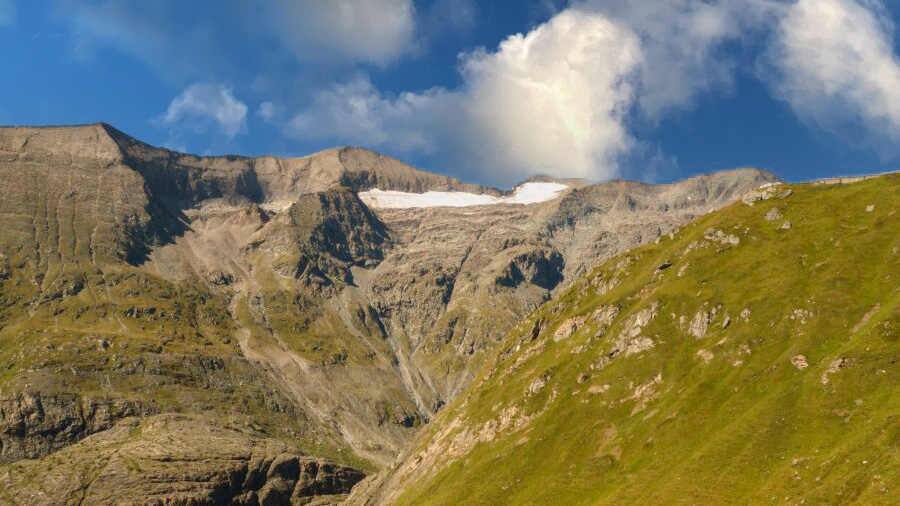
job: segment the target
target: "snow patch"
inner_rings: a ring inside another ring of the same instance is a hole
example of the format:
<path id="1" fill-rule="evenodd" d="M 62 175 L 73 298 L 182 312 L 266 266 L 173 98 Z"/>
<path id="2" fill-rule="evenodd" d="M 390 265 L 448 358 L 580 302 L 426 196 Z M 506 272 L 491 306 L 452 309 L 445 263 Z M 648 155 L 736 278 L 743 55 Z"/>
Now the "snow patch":
<path id="1" fill-rule="evenodd" d="M 410 208 L 433 207 L 463 207 L 483 205 L 508 204 L 528 204 L 544 202 L 556 198 L 560 192 L 568 188 L 566 184 L 538 182 L 529 182 L 516 187 L 510 196 L 499 197 L 463 192 L 452 192 L 430 191 L 423 193 L 413 193 L 375 189 L 369 190 L 358 194 L 361 200 L 368 206 L 372 208 Z"/>

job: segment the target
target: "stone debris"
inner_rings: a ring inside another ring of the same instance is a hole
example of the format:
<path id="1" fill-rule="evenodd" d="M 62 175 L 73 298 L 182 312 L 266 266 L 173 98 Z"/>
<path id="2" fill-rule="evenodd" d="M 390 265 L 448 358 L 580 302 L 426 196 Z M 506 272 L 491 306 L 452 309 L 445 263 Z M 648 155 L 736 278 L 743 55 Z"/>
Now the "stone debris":
<path id="1" fill-rule="evenodd" d="M 554 334 L 552 340 L 555 342 L 559 342 L 570 337 L 582 327 L 587 319 L 587 317 L 583 315 L 574 317 L 568 319 L 562 323 Z"/>
<path id="2" fill-rule="evenodd" d="M 728 245 L 737 246 L 740 242 L 740 238 L 732 234 L 727 234 L 721 230 L 713 228 L 708 228 L 704 234 L 704 238 L 710 241 L 717 242 L 724 245 Z"/>
<path id="3" fill-rule="evenodd" d="M 849 365 L 850 361 L 848 358 L 843 357 L 839 357 L 831 362 L 829 366 L 823 373 L 820 378 L 821 385 L 826 385 L 830 382 L 829 376 L 836 373 L 841 369 Z"/>
<path id="4" fill-rule="evenodd" d="M 608 354 L 613 357 L 621 353 L 627 356 L 644 351 L 653 347 L 654 343 L 651 338 L 640 335 L 643 328 L 656 316 L 658 308 L 658 302 L 654 302 L 629 317 L 626 321 L 623 329 L 616 340 L 612 349 Z"/>
<path id="5" fill-rule="evenodd" d="M 596 289 L 597 295 L 602 295 L 608 292 L 614 288 L 619 284 L 619 280 L 617 277 L 607 278 L 599 276 L 590 283 Z"/>
<path id="6" fill-rule="evenodd" d="M 741 319 L 745 322 L 749 322 L 749 320 L 751 315 L 751 311 L 749 308 L 745 308 L 741 311 L 740 315 Z"/>
<path id="7" fill-rule="evenodd" d="M 714 358 L 714 354 L 710 351 L 703 349 L 701 349 L 695 354 L 699 357 L 705 362 L 703 363 L 710 363 L 713 358 Z"/>
<path id="8" fill-rule="evenodd" d="M 765 214 L 764 219 L 771 222 L 779 220 L 783 218 L 783 215 L 779 208 L 776 207 L 771 209 Z"/>
<path id="9" fill-rule="evenodd" d="M 686 271 L 690 264 L 689 262 L 685 262 L 685 264 L 681 266 L 677 272 L 677 277 L 682 277 Z"/>
<path id="10" fill-rule="evenodd" d="M 788 230 L 792 228 L 792 224 L 790 221 L 786 221 L 777 229 L 780 230 Z"/>
<path id="11" fill-rule="evenodd" d="M 811 311 L 804 309 L 795 309 L 790 313 L 789 319 L 793 321 L 797 321 L 801 324 L 806 324 L 807 322 L 813 315 Z"/>
<path id="12" fill-rule="evenodd" d="M 540 377 L 535 378 L 529 386 L 527 392 L 533 395 L 538 393 L 546 386 L 546 382 L 544 378 Z"/>
<path id="13" fill-rule="evenodd" d="M 717 305 L 717 306 L 709 310 L 702 309 L 697 312 L 692 319 L 688 328 L 688 332 L 697 339 L 701 339 L 705 337 L 709 326 L 713 321 L 717 315 L 722 305 Z"/>
<path id="14" fill-rule="evenodd" d="M 610 325 L 620 312 L 620 307 L 609 305 L 604 305 L 597 308 L 592 315 L 593 320 L 600 325 L 605 326 Z"/>
<path id="15" fill-rule="evenodd" d="M 866 212 L 872 212 L 875 210 L 875 206 L 873 205 L 868 205 L 866 208 Z"/>
<path id="16" fill-rule="evenodd" d="M 749 206 L 753 206 L 756 202 L 765 201 L 774 198 L 784 199 L 792 195 L 793 191 L 789 189 L 781 192 L 778 191 L 779 184 L 775 183 L 769 183 L 761 187 L 750 191 L 741 198 L 742 202 Z"/>
<path id="17" fill-rule="evenodd" d="M 791 362 L 798 370 L 802 370 L 808 367 L 808 363 L 806 357 L 803 355 L 797 355 L 791 358 Z"/>
<path id="18" fill-rule="evenodd" d="M 631 417 L 644 410 L 649 403 L 660 395 L 657 388 L 663 380 L 661 371 L 648 381 L 635 387 L 631 396 L 625 398 L 620 401 L 622 403 L 633 400 L 637 401 L 631 413 Z"/>
<path id="19" fill-rule="evenodd" d="M 698 339 L 704 338 L 707 331 L 710 318 L 708 312 L 701 310 L 696 313 L 689 326 L 689 333 Z"/>

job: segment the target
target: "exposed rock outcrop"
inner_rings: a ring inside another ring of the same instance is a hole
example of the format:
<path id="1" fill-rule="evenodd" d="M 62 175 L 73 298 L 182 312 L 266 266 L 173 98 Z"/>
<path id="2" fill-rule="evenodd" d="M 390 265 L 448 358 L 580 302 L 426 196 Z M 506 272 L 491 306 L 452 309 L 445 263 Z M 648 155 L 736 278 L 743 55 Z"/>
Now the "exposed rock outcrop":
<path id="1" fill-rule="evenodd" d="M 132 504 L 253 505 L 286 505 L 307 504 L 314 499 L 319 504 L 336 504 L 365 476 L 357 470 L 303 455 L 281 442 L 217 426 L 201 418 L 172 415 L 160 415 L 142 420 L 132 418 L 124 420 L 112 428 L 94 435 L 57 453 L 53 457 L 0 468 L 0 485 L 8 498 L 21 504 L 44 505 L 77 503 L 101 505 L 121 504 L 124 500 Z"/>
<path id="2" fill-rule="evenodd" d="M 0 463 L 26 458 L 32 459 L 42 457 L 71 444 L 89 435 L 112 427 L 117 420 L 127 417 L 141 416 L 154 413 L 155 407 L 146 402 L 98 398 L 85 398 L 73 395 L 42 395 L 38 393 L 23 392 L 11 397 L 0 398 Z"/>

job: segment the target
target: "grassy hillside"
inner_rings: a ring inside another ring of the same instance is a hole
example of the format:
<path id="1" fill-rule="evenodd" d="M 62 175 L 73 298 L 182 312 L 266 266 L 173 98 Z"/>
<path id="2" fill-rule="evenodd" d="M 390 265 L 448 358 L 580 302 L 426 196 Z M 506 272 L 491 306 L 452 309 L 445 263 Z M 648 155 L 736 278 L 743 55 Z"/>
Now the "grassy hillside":
<path id="1" fill-rule="evenodd" d="M 385 503 L 404 505 L 851 504 L 900 504 L 900 175 L 889 175 L 852 184 L 775 186 L 753 205 L 740 202 L 701 218 L 671 236 L 604 263 L 516 327 L 468 393 L 458 398 L 431 424 L 382 492 Z"/>

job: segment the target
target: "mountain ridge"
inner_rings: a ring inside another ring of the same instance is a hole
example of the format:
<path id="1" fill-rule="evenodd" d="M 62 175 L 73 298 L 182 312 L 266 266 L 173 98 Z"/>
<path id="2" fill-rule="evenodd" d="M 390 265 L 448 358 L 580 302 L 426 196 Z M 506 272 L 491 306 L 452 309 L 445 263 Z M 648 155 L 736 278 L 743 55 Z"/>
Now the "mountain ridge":
<path id="1" fill-rule="evenodd" d="M 97 125 L 72 129 L 0 129 L 0 210 L 6 221 L 0 236 L 0 454 L 5 461 L 50 458 L 96 433 L 105 433 L 131 417 L 190 415 L 257 440 L 278 440 L 299 454 L 328 459 L 370 473 L 389 464 L 431 418 L 463 391 L 505 332 L 600 261 L 666 234 L 778 177 L 755 169 L 716 173 L 665 186 L 621 182 L 571 187 L 547 202 L 449 208 L 369 209 L 357 193 L 375 186 L 400 191 L 498 191 L 427 173 L 362 149 L 330 151 L 295 159 L 196 156 L 177 153 L 109 133 L 113 127 Z M 67 456 L 98 451 L 86 442 Z"/>
<path id="2" fill-rule="evenodd" d="M 900 329 L 900 237 L 896 226 L 900 176 L 893 174 L 859 181 L 770 186 L 664 237 L 600 264 L 517 325 L 498 346 L 468 390 L 441 412 L 391 468 L 360 486 L 347 504 L 772 504 L 894 504 L 900 495 L 900 448 L 898 444 L 897 366 Z"/>

